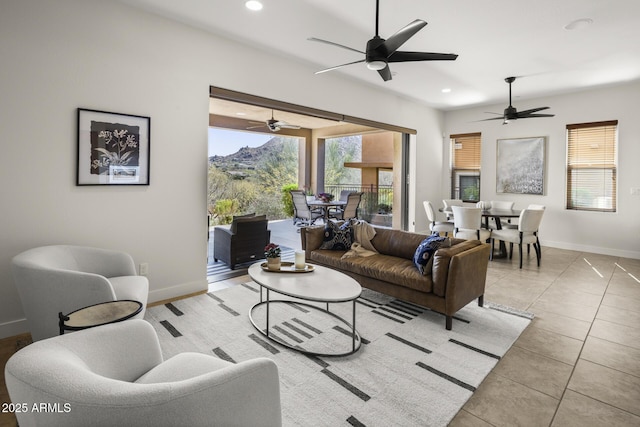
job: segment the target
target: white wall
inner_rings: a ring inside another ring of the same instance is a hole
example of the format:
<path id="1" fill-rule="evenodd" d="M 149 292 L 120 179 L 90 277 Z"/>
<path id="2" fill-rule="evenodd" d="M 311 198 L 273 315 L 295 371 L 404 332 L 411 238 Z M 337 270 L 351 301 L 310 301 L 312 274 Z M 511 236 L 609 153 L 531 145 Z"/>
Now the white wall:
<path id="1" fill-rule="evenodd" d="M 640 259 L 640 196 L 630 196 L 630 188 L 640 186 L 640 139 L 640 122 L 638 115 L 640 104 L 640 81 L 619 86 L 552 97 L 514 101 L 514 106 L 521 110 L 543 106 L 550 106 L 548 111 L 556 117 L 518 120 L 502 126 L 501 121 L 476 122 L 481 119 L 492 117 L 486 111 L 501 112 L 507 104 L 495 105 L 449 112 L 445 113 L 445 126 L 443 142 L 444 166 L 449 164 L 448 135 L 457 133 L 482 132 L 481 200 L 514 200 L 517 208 L 524 208 L 531 203 L 547 205 L 547 209 L 541 226 L 540 239 L 543 245 Z M 574 211 L 565 209 L 566 137 L 566 124 L 601 121 L 618 119 L 618 208 L 616 213 Z M 547 138 L 546 152 L 545 191 L 543 196 L 511 194 L 496 194 L 496 139 L 529 137 L 542 136 Z M 450 191 L 448 166 L 442 169 L 442 195 L 447 198 Z"/>
<path id="2" fill-rule="evenodd" d="M 208 91 L 212 85 L 419 130 L 415 150 L 420 166 L 413 171 L 418 185 L 414 193 L 420 200 L 441 195 L 442 113 L 333 75 L 314 76 L 314 70 L 305 64 L 288 61 L 116 3 L 86 0 L 33 1 L 2 0 L 0 15 L 0 150 L 0 201 L 0 338 L 27 331 L 10 270 L 10 259 L 21 251 L 40 245 L 67 243 L 121 249 L 131 254 L 137 262 L 149 262 L 150 302 L 206 289 L 206 194 Z M 76 187 L 76 109 L 80 107 L 151 117 L 151 174 L 149 187 Z"/>

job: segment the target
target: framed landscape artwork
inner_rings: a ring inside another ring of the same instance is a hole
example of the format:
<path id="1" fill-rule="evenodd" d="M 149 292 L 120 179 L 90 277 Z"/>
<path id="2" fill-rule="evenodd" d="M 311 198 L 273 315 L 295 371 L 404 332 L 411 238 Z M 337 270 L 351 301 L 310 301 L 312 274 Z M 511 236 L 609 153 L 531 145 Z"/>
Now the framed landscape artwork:
<path id="1" fill-rule="evenodd" d="M 78 108 L 78 142 L 77 185 L 149 185 L 150 135 L 150 117 L 123 114 Z"/>
<path id="2" fill-rule="evenodd" d="M 532 137 L 530 138 L 504 139 L 497 139 L 496 193 L 510 193 L 543 195 L 544 185 L 545 137 Z"/>

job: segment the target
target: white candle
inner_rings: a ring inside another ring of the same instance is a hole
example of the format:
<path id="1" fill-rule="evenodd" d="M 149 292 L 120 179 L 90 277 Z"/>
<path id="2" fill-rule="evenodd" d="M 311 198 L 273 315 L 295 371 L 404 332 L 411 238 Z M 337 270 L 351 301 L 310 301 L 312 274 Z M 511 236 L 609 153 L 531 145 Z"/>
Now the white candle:
<path id="1" fill-rule="evenodd" d="M 296 251 L 295 254 L 295 268 L 298 269 L 304 269 L 305 267 L 305 252 L 303 251 Z"/>

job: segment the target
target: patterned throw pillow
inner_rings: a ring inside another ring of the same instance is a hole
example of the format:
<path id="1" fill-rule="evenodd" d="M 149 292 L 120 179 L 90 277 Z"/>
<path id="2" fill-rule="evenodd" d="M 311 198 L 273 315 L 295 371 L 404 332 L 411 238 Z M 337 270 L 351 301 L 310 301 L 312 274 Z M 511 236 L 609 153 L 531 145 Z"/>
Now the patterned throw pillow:
<path id="1" fill-rule="evenodd" d="M 336 224 L 332 221 L 329 221 L 325 226 L 323 243 L 321 244 L 320 249 L 336 250 L 346 251 L 350 249 L 353 241 L 353 232 L 350 223 L 348 221 L 341 225 Z"/>
<path id="2" fill-rule="evenodd" d="M 441 247 L 446 247 L 451 246 L 451 240 L 446 237 L 441 237 L 437 234 L 433 234 L 422 241 L 416 250 L 413 260 L 415 265 L 423 276 L 431 274 L 433 263 L 433 254 Z"/>

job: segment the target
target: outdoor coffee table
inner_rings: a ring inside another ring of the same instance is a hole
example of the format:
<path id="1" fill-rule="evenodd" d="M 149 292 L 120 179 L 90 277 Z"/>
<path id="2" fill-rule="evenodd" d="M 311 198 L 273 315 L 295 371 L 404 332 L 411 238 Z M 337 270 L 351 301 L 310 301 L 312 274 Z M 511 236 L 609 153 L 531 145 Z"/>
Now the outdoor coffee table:
<path id="1" fill-rule="evenodd" d="M 142 308 L 142 303 L 134 300 L 115 300 L 96 304 L 79 309 L 65 315 L 61 311 L 59 314 L 59 321 L 60 335 L 63 335 L 65 330 L 75 331 L 117 322 L 129 319 L 141 312 Z"/>
<path id="2" fill-rule="evenodd" d="M 356 299 L 360 296 L 362 289 L 359 283 L 352 278 L 338 271 L 313 264 L 313 271 L 297 273 L 289 272 L 277 272 L 265 271 L 260 263 L 255 263 L 247 270 L 250 276 L 260 287 L 260 302 L 249 309 L 249 317 L 252 324 L 258 331 L 269 339 L 289 348 L 309 355 L 320 356 L 344 356 L 352 354 L 358 351 L 361 345 L 361 339 L 356 329 Z M 292 300 L 271 300 L 270 291 L 308 302 L 322 303 L 326 304 L 326 309 L 304 302 L 292 301 L 297 305 L 319 311 L 335 318 L 350 328 L 352 343 L 350 351 L 337 353 L 325 353 L 310 351 L 297 346 L 293 346 L 270 333 L 270 309 L 276 309 L 277 305 L 282 303 L 291 304 Z M 329 303 L 352 302 L 352 319 L 351 323 L 336 314 L 329 311 Z M 262 329 L 255 321 L 253 317 L 254 310 L 261 305 L 266 305 L 266 328 Z M 262 288 L 266 288 L 266 300 L 263 300 Z"/>

